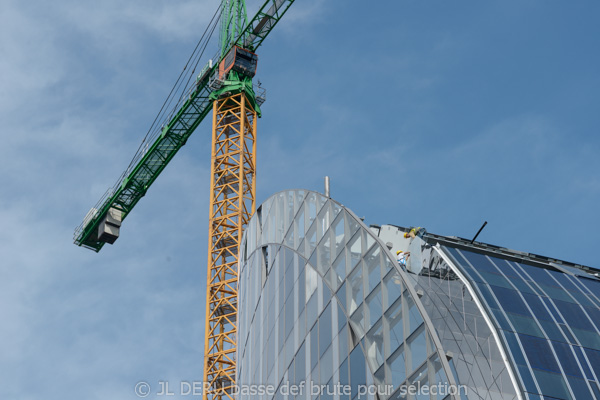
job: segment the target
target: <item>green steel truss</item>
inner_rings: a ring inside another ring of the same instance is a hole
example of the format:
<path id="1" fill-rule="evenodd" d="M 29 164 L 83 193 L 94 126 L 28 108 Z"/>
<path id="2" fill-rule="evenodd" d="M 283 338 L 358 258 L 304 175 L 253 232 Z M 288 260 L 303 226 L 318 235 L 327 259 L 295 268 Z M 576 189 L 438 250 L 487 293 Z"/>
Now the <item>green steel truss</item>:
<path id="1" fill-rule="evenodd" d="M 231 46 L 241 34 L 244 28 L 247 24 L 247 17 L 245 1 L 241 0 L 222 0 L 221 4 L 222 14 L 221 19 L 220 42 L 221 56 L 226 55 L 228 50 Z"/>
<path id="2" fill-rule="evenodd" d="M 241 47 L 254 51 L 257 49 L 294 2 L 296 0 L 267 0 L 259 10 L 252 20 L 248 24 L 236 42 Z"/>
<path id="3" fill-rule="evenodd" d="M 209 85 L 218 72 L 218 65 L 234 44 L 231 44 L 204 78 L 191 88 L 188 97 L 156 136 L 153 142 L 137 152 L 128 169 L 123 173 L 113 188 L 109 189 L 74 232 L 74 243 L 98 252 L 105 243 L 97 239 L 98 226 L 112 207 L 122 211 L 122 221 L 146 193 L 148 189 L 210 111 L 215 97 L 210 95 L 214 92 Z M 295 0 L 267 0 L 234 42 L 239 46 L 255 52 Z"/>

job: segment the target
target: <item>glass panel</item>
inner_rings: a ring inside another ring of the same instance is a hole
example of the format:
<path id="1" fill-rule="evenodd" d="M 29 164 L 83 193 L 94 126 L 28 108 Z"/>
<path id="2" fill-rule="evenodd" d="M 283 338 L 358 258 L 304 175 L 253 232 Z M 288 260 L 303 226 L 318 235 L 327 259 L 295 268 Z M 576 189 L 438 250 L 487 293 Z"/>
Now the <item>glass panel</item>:
<path id="1" fill-rule="evenodd" d="M 447 378 L 445 373 L 441 362 L 437 353 L 432 357 L 430 358 L 433 371 L 435 375 L 435 379 L 433 383 L 443 383 L 448 382 Z M 439 398 L 432 394 L 432 399 L 441 399 L 442 397 L 440 394 Z"/>
<path id="2" fill-rule="evenodd" d="M 317 267 L 318 271 L 322 276 L 326 277 L 328 272 L 331 265 L 331 252 L 330 239 L 328 234 L 327 236 L 319 245 L 317 253 L 318 253 Z"/>
<path id="3" fill-rule="evenodd" d="M 295 237 L 295 228 L 293 225 L 288 231 L 285 238 L 285 245 L 295 249 L 295 241 L 294 243 Z"/>
<path id="4" fill-rule="evenodd" d="M 349 356 L 348 355 L 349 348 L 348 345 L 348 329 L 346 325 L 344 325 L 344 326 L 340 331 L 338 336 L 339 356 L 340 364 L 342 360 Z"/>
<path id="5" fill-rule="evenodd" d="M 365 251 L 371 248 L 376 242 L 376 241 L 367 231 L 366 236 L 366 246 Z"/>
<path id="6" fill-rule="evenodd" d="M 584 311 L 587 313 L 590 318 L 594 323 L 596 327 L 596 328 L 600 329 L 600 309 L 596 308 L 593 308 L 589 306 L 583 306 Z M 587 304 L 591 304 L 589 301 Z"/>
<path id="7" fill-rule="evenodd" d="M 329 207 L 325 206 L 319 213 L 318 217 L 317 240 L 319 240 L 323 237 L 324 233 L 328 230 L 331 222 L 330 218 Z"/>
<path id="8" fill-rule="evenodd" d="M 295 202 L 294 206 L 294 214 L 297 214 L 299 208 L 304 206 L 305 192 L 302 190 L 295 190 L 294 193 Z"/>
<path id="9" fill-rule="evenodd" d="M 378 385 L 383 388 L 381 389 L 382 391 L 385 384 L 386 384 L 385 375 L 385 365 L 383 365 L 374 373 L 375 383 Z"/>
<path id="10" fill-rule="evenodd" d="M 351 274 L 348 279 L 350 286 L 350 295 L 347 300 L 347 305 L 346 309 L 349 314 L 352 314 L 356 309 L 363 301 L 363 288 L 362 269 L 360 264 Z"/>
<path id="11" fill-rule="evenodd" d="M 310 193 L 306 201 L 307 208 L 308 224 L 309 226 L 316 219 L 317 209 L 316 200 L 316 196 L 314 193 Z"/>
<path id="12" fill-rule="evenodd" d="M 535 320 L 533 318 L 515 314 L 509 312 L 507 315 L 509 319 L 514 327 L 516 332 L 523 333 L 529 335 L 536 336 L 541 338 L 545 338 L 544 334 L 543 334 Z"/>
<path id="13" fill-rule="evenodd" d="M 348 369 L 349 369 L 348 365 L 349 359 L 345 359 L 341 364 L 339 370 L 339 375 L 340 385 L 345 386 L 349 385 L 349 373 Z M 340 400 L 347 400 L 350 398 L 347 396 L 340 396 Z"/>
<path id="14" fill-rule="evenodd" d="M 309 229 L 307 233 L 306 238 L 308 246 L 307 251 L 307 255 L 312 255 L 312 253 L 316 247 L 317 242 L 316 235 L 316 226 L 314 223 Z"/>
<path id="15" fill-rule="evenodd" d="M 386 318 L 390 327 L 390 351 L 393 352 L 400 346 L 403 344 L 404 338 L 404 331 L 402 319 L 402 307 L 401 298 L 399 298 L 389 309 L 386 313 Z"/>
<path id="16" fill-rule="evenodd" d="M 306 363 L 305 346 L 303 342 L 295 357 L 295 370 L 294 383 L 298 385 L 305 379 L 305 375 Z"/>
<path id="17" fill-rule="evenodd" d="M 520 263 L 518 264 L 534 282 L 556 287 L 560 287 L 557 281 L 554 280 L 551 275 L 549 270 Z M 526 275 L 525 277 L 526 281 L 528 279 Z"/>
<path id="18" fill-rule="evenodd" d="M 298 294 L 298 308 L 301 312 L 304 309 L 307 298 L 306 297 L 306 280 L 305 276 L 306 270 L 305 266 L 301 266 L 299 275 L 298 279 L 296 283 Z M 300 263 L 303 264 L 303 262 Z"/>
<path id="19" fill-rule="evenodd" d="M 361 250 L 362 248 L 361 239 L 361 235 L 360 230 L 349 242 L 348 247 L 350 251 L 350 261 L 349 270 L 352 270 L 360 260 L 362 254 Z"/>
<path id="20" fill-rule="evenodd" d="M 426 338 L 424 326 L 414 334 L 408 340 L 408 346 L 410 350 L 411 364 L 411 370 L 415 370 L 417 368 L 425 361 L 427 357 Z"/>
<path id="21" fill-rule="evenodd" d="M 576 303 L 576 301 L 562 288 L 555 287 L 540 283 L 538 283 L 538 287 L 541 288 L 546 295 L 553 299 L 560 300 L 571 303 Z"/>
<path id="22" fill-rule="evenodd" d="M 318 325 L 315 325 L 311 331 L 310 334 L 310 351 L 311 371 L 317 364 L 319 359 L 318 344 Z"/>
<path id="23" fill-rule="evenodd" d="M 478 274 L 482 276 L 484 282 L 486 282 L 494 285 L 497 286 L 509 289 L 514 289 L 507 279 L 502 276 L 495 274 L 489 273 L 485 271 L 477 271 L 480 273 Z"/>
<path id="24" fill-rule="evenodd" d="M 338 205 L 338 204 L 333 201 L 330 201 L 330 203 L 333 213 L 334 218 L 342 211 L 342 207 Z"/>
<path id="25" fill-rule="evenodd" d="M 523 315 L 527 316 L 531 316 L 527 308 L 519 295 L 517 291 L 510 289 L 493 285 L 489 285 L 501 305 L 505 311 Z"/>
<path id="26" fill-rule="evenodd" d="M 570 400 L 571 398 L 565 382 L 562 376 L 559 374 L 541 370 L 539 369 L 533 368 L 533 372 L 540 387 L 541 394 L 545 396 L 550 396 L 554 398 Z"/>
<path id="27" fill-rule="evenodd" d="M 301 240 L 299 245 L 297 249 L 301 256 L 305 258 L 307 257 L 307 253 L 306 250 L 307 244 L 305 240 Z"/>
<path id="28" fill-rule="evenodd" d="M 568 381 L 571 388 L 574 394 L 574 399 L 592 399 L 591 393 L 583 379 L 579 379 L 571 376 L 567 376 Z"/>
<path id="29" fill-rule="evenodd" d="M 477 253 L 461 250 L 461 252 L 467 259 L 472 265 L 474 269 L 478 271 L 482 270 L 490 273 L 499 275 L 501 273 L 488 258 L 484 255 Z"/>
<path id="30" fill-rule="evenodd" d="M 561 329 L 557 326 L 555 322 L 543 320 L 538 319 L 537 323 L 538 322 L 544 331 L 548 338 L 552 340 L 566 343 L 567 341 L 562 333 Z"/>
<path id="31" fill-rule="evenodd" d="M 323 206 L 329 204 L 327 203 L 328 199 L 327 198 L 319 194 L 318 193 L 316 197 L 317 199 L 317 207 L 318 207 L 317 211 L 320 211 Z M 324 381 L 323 383 L 325 383 Z"/>
<path id="32" fill-rule="evenodd" d="M 547 340 L 527 335 L 519 334 L 519 338 L 530 363 L 531 367 L 544 369 L 558 373 L 560 373 L 558 365 Z"/>
<path id="33" fill-rule="evenodd" d="M 593 391 L 596 398 L 596 399 L 600 399 L 600 384 L 599 384 L 596 382 L 590 381 L 588 382 Z"/>
<path id="34" fill-rule="evenodd" d="M 578 344 L 578 342 L 575 338 L 571 332 L 571 331 L 566 325 L 562 324 L 558 324 L 558 325 L 566 338 L 567 338 L 568 343 L 574 344 Z"/>
<path id="35" fill-rule="evenodd" d="M 275 240 L 276 243 L 282 243 L 286 228 L 285 223 L 286 204 L 285 203 L 285 194 L 280 192 L 277 196 L 276 207 L 277 213 L 275 214 L 276 226 L 277 226 Z"/>
<path id="36" fill-rule="evenodd" d="M 337 332 L 338 332 L 344 327 L 347 322 L 347 319 L 341 307 L 337 301 L 335 302 L 332 301 L 332 304 L 336 304 L 337 310 Z"/>
<path id="37" fill-rule="evenodd" d="M 398 272 L 394 270 L 390 271 L 384 279 L 384 284 L 385 290 L 384 297 L 385 301 L 384 305 L 386 308 L 393 304 L 396 300 L 401 294 L 403 290 L 402 281 L 400 276 Z"/>
<path id="38" fill-rule="evenodd" d="M 592 293 L 599 299 L 600 299 L 600 281 L 586 280 L 579 280 L 579 282 L 583 283 L 589 290 Z"/>
<path id="39" fill-rule="evenodd" d="M 358 231 L 360 226 L 358 222 L 350 215 L 345 213 L 345 214 L 349 229 L 349 236 L 351 236 L 357 231 Z"/>
<path id="40" fill-rule="evenodd" d="M 413 299 L 408 293 L 408 291 L 405 291 L 403 296 L 406 301 L 410 320 L 409 328 L 409 332 L 413 331 L 423 323 L 423 319 L 418 310 Z"/>
<path id="41" fill-rule="evenodd" d="M 334 289 L 336 289 L 344 280 L 346 276 L 346 260 L 345 251 L 342 251 L 334 262 L 332 272 L 333 273 Z"/>
<path id="42" fill-rule="evenodd" d="M 366 342 L 367 360 L 370 364 L 372 372 L 373 371 L 377 370 L 384 360 L 383 337 L 383 328 L 382 319 L 366 334 Z"/>
<path id="43" fill-rule="evenodd" d="M 306 321 L 305 310 L 303 309 L 300 313 L 297 321 L 298 337 L 299 337 L 301 341 L 306 335 Z"/>
<path id="44" fill-rule="evenodd" d="M 322 356 L 319 363 L 320 375 L 320 382 L 327 382 L 332 376 L 334 371 L 333 368 L 333 362 L 332 347 L 330 346 L 327 350 Z M 326 391 L 323 392 L 326 393 Z"/>
<path id="45" fill-rule="evenodd" d="M 359 336 L 358 338 L 359 340 L 363 337 L 365 332 L 364 321 L 364 308 L 362 304 L 352 315 L 350 318 L 350 321 L 355 333 Z"/>
<path id="46" fill-rule="evenodd" d="M 600 379 L 600 351 L 593 350 L 589 349 L 584 349 L 585 353 L 586 354 L 593 369 L 597 377 Z"/>
<path id="47" fill-rule="evenodd" d="M 354 398 L 357 394 L 358 385 L 364 385 L 366 382 L 366 364 L 363 353 L 360 346 L 357 346 L 352 352 L 349 359 L 350 361 L 350 383 L 352 387 L 352 393 L 351 398 Z"/>
<path id="48" fill-rule="evenodd" d="M 289 336 L 294 326 L 294 300 L 293 296 L 289 296 L 287 300 L 286 301 L 285 311 L 286 331 L 286 338 Z"/>
<path id="49" fill-rule="evenodd" d="M 582 346 L 598 350 L 600 350 L 600 336 L 595 332 L 590 331 L 577 328 L 571 328 L 571 329 L 581 344 Z"/>
<path id="50" fill-rule="evenodd" d="M 411 378 L 411 384 L 418 388 L 422 388 L 428 385 L 429 383 L 428 377 L 427 364 L 424 364 Z M 417 390 L 417 393 L 414 400 L 430 400 L 429 392 L 422 390 Z"/>
<path id="51" fill-rule="evenodd" d="M 365 256 L 365 260 L 367 268 L 368 274 L 368 291 L 370 292 L 376 286 L 380 283 L 381 279 L 381 272 L 380 247 L 376 246 Z"/>
<path id="52" fill-rule="evenodd" d="M 318 313 L 318 306 L 317 295 L 315 292 L 309 300 L 306 307 L 306 315 L 307 329 L 312 328 L 316 321 Z"/>
<path id="53" fill-rule="evenodd" d="M 332 331 L 331 306 L 329 302 L 327 306 L 319 318 L 319 343 L 320 355 L 322 356 L 326 349 L 330 347 L 333 338 Z"/>
<path id="54" fill-rule="evenodd" d="M 389 366 L 392 377 L 392 382 L 394 385 L 394 387 L 399 387 L 402 382 L 406 379 L 406 371 L 405 362 L 404 349 L 400 348 L 392 355 L 388 361 Z"/>
<path id="55" fill-rule="evenodd" d="M 583 378 L 583 375 L 571 350 L 570 346 L 564 343 L 555 342 L 551 342 L 552 346 L 553 346 L 557 356 L 557 358 L 562 366 L 563 370 L 566 375 L 570 375 L 578 377 Z"/>
<path id="56" fill-rule="evenodd" d="M 314 269 L 307 265 L 305 268 L 306 279 L 305 292 L 305 298 L 306 300 L 310 299 L 312 295 L 315 291 L 317 287 L 318 274 L 317 273 Z"/>
<path id="57" fill-rule="evenodd" d="M 560 324 L 560 323 L 564 323 L 564 321 L 558 312 L 553 303 L 549 298 L 541 297 L 541 299 L 544 303 L 556 321 Z"/>
<path id="58" fill-rule="evenodd" d="M 584 357 L 582 351 L 582 349 L 578 346 L 574 346 L 571 348 L 575 351 L 576 357 L 579 361 L 582 367 L 584 374 L 586 378 L 591 380 L 592 379 L 592 374 L 587 362 Z M 600 364 L 600 358 L 598 361 L 599 361 Z"/>
<path id="59" fill-rule="evenodd" d="M 344 247 L 345 243 L 345 223 L 344 214 L 340 214 L 333 226 L 332 230 L 335 237 L 335 253 L 336 255 L 340 253 Z"/>
<path id="60" fill-rule="evenodd" d="M 341 286 L 336 293 L 336 297 L 337 297 L 339 302 L 344 309 L 345 310 L 347 310 L 346 297 L 347 299 L 347 290 L 350 290 L 346 288 L 346 282 L 344 282 Z"/>
<path id="61" fill-rule="evenodd" d="M 382 302 L 381 297 L 381 286 L 377 286 L 377 287 L 366 300 L 367 307 L 369 315 L 368 318 L 369 325 L 365 328 L 368 330 L 380 319 L 383 314 Z"/>
<path id="62" fill-rule="evenodd" d="M 557 307 L 569 326 L 572 327 L 596 332 L 593 326 L 587 317 L 580 305 L 558 300 L 553 301 Z"/>
<path id="63" fill-rule="evenodd" d="M 299 212 L 296 217 L 295 220 L 297 232 L 298 240 L 301 241 L 305 236 L 305 220 L 304 209 L 304 205 L 302 205 Z"/>

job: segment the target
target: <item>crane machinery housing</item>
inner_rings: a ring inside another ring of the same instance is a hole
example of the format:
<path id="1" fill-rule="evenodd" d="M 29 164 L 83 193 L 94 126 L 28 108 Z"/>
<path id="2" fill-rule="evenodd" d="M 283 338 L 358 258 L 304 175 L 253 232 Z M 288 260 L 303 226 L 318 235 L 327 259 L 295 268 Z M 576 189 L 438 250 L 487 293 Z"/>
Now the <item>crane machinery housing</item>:
<path id="1" fill-rule="evenodd" d="M 210 32 L 206 40 L 202 39 L 190 58 L 198 65 L 218 20 L 220 19 L 220 52 L 207 62 L 198 75 L 186 66 L 175 86 L 181 93 L 170 113 L 160 112 L 130 164 L 117 181 L 88 213 L 74 233 L 74 244 L 99 252 L 106 243 L 113 244 L 119 236 L 122 223 L 137 203 L 198 126 L 212 109 L 211 169 L 204 362 L 204 399 L 234 398 L 237 339 L 237 312 L 238 250 L 244 228 L 255 210 L 256 174 L 256 123 L 261 114 L 260 106 L 265 100 L 264 89 L 254 86 L 252 80 L 256 73 L 258 57 L 255 52 L 295 0 L 266 0 L 254 17 L 248 22 L 245 0 L 223 0 L 205 33 Z M 189 74 L 187 83 L 179 83 L 184 73 Z M 175 98 L 169 95 L 168 103 Z"/>

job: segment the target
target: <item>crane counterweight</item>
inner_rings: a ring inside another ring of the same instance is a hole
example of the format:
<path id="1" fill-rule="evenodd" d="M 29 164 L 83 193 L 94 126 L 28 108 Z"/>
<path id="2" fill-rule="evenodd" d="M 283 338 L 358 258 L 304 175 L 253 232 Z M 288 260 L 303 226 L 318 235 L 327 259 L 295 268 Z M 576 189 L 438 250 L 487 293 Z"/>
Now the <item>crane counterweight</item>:
<path id="1" fill-rule="evenodd" d="M 102 221 L 100 222 L 98 230 L 98 240 L 106 243 L 113 244 L 119 236 L 120 228 L 122 219 L 122 215 L 121 211 L 114 208 L 109 208 L 109 209 Z"/>

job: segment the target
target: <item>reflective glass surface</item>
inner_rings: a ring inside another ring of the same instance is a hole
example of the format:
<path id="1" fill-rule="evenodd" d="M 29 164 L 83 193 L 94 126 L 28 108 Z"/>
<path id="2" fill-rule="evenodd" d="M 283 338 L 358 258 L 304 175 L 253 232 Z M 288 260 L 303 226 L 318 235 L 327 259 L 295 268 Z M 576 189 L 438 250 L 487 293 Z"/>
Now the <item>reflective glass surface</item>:
<path id="1" fill-rule="evenodd" d="M 501 332 L 519 376 L 523 390 L 533 396 L 563 400 L 578 399 L 598 399 L 597 390 L 600 385 L 600 332 L 600 281 L 586 273 L 573 267 L 559 267 L 550 263 L 531 263 L 506 259 L 493 254 L 482 254 L 467 250 L 445 247 L 446 252 L 474 285 L 487 307 L 495 325 Z"/>
<path id="2" fill-rule="evenodd" d="M 376 396 L 381 400 L 389 398 L 416 398 L 400 394 L 399 388 L 402 384 L 447 382 L 447 374 L 439 360 L 445 356 L 431 341 L 431 327 L 427 324 L 413 290 L 409 289 L 398 265 L 385 246 L 354 214 L 334 201 L 314 192 L 288 191 L 274 195 L 262 204 L 249 223 L 240 247 L 245 249 L 240 260 L 237 371 L 238 385 L 271 383 L 279 389 L 288 382 L 351 385 L 353 389 L 348 394 L 324 393 L 314 396 L 305 390 L 304 394 L 267 396 L 262 398 L 331 399 L 357 400 L 359 386 L 374 383 L 394 387 Z M 442 397 L 426 394 L 419 397 L 434 400 Z M 241 394 L 240 399 L 248 399 L 254 396 Z M 373 394 L 367 396 L 363 394 L 363 398 L 376 399 Z"/>

